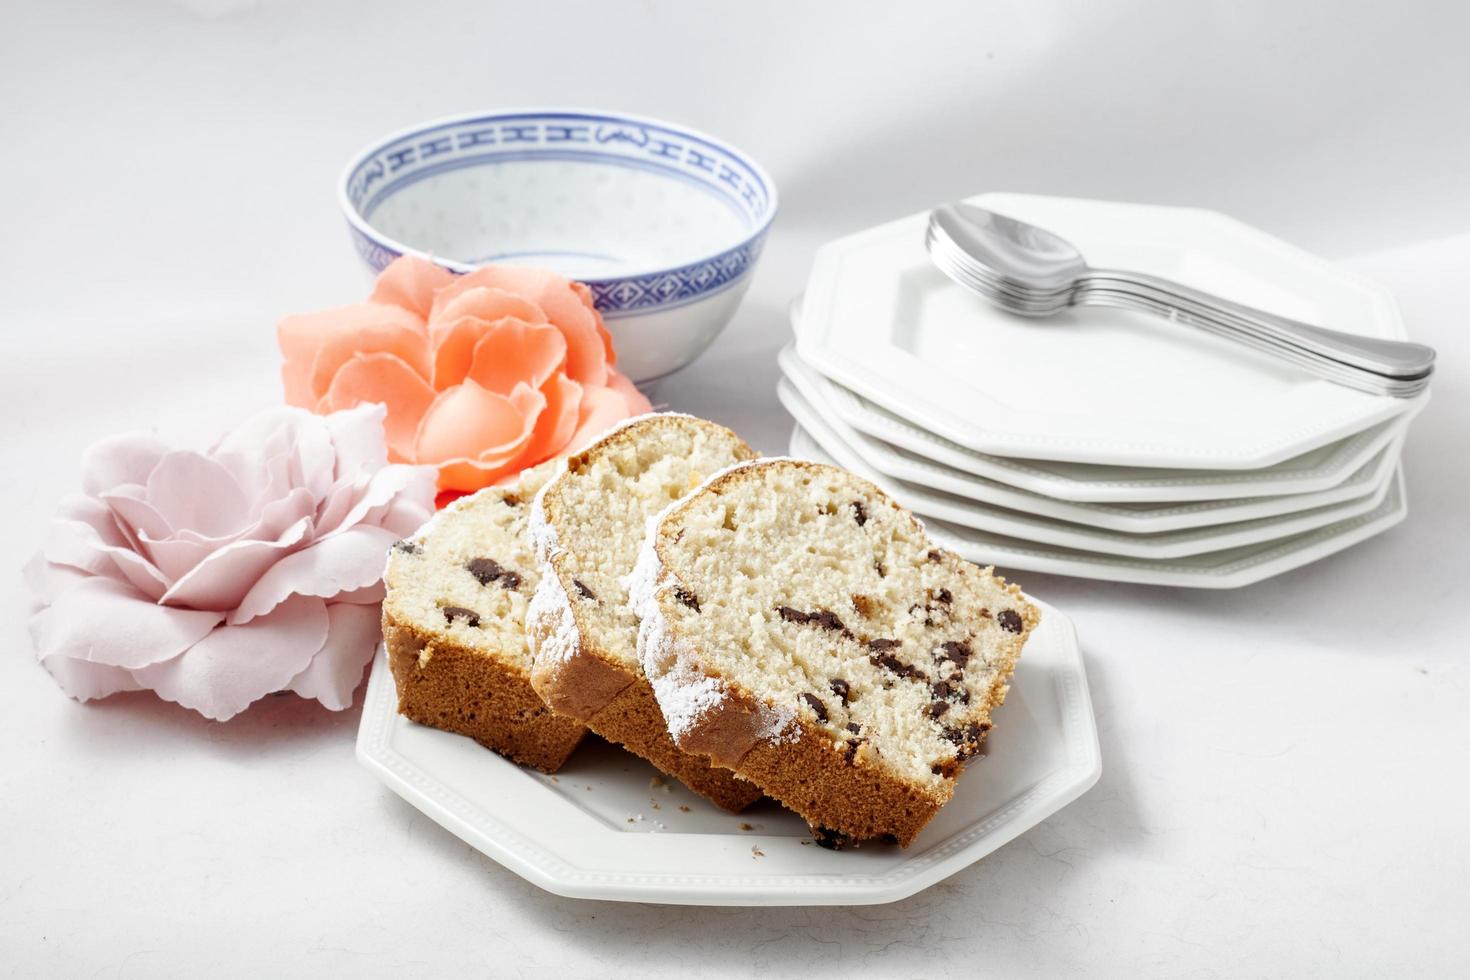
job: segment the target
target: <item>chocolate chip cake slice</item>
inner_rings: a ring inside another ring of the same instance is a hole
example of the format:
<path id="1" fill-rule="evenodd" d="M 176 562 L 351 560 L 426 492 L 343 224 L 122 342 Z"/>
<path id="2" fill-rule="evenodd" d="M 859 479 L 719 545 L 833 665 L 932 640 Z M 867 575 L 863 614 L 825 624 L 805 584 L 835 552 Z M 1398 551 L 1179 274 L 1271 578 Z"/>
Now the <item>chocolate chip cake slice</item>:
<path id="1" fill-rule="evenodd" d="M 556 771 L 584 736 L 584 725 L 550 711 L 530 685 L 531 657 L 523 621 L 540 574 L 526 532 L 533 497 L 554 472 L 552 463 L 526 472 L 512 488 L 490 488 L 450 504 L 413 537 L 392 547 L 385 577 L 383 629 L 402 714 L 419 723 L 468 736 L 514 760 L 550 773 Z"/>
<path id="2" fill-rule="evenodd" d="M 526 623 L 535 659 L 530 681 L 551 708 L 588 726 L 594 732 L 625 747 L 720 806 L 735 812 L 761 796 L 759 789 L 701 756 L 682 753 L 674 744 L 636 653 L 638 622 L 628 605 L 624 578 L 632 571 L 650 518 L 700 484 L 709 474 L 757 454 L 732 432 L 713 423 L 683 415 L 663 414 L 638 417 L 567 460 L 567 470 L 546 486 L 534 502 L 531 535 L 543 563 L 542 576 Z"/>
<path id="3" fill-rule="evenodd" d="M 766 460 L 734 467 L 671 507 L 652 525 L 630 587 L 641 616 L 640 655 L 677 746 L 732 769 L 805 818 L 823 845 L 885 837 L 907 846 L 951 796 L 964 762 L 978 752 L 1038 612 L 1014 585 L 931 544 L 918 521 L 873 485 L 838 468 L 793 460 Z"/>

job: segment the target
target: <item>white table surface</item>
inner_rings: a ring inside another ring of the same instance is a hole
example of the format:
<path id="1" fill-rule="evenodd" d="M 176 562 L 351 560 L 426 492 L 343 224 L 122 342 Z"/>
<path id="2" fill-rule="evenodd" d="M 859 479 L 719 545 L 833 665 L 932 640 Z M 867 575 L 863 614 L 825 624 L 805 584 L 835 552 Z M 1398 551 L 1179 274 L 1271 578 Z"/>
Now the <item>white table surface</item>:
<path id="1" fill-rule="evenodd" d="M 1470 967 L 1470 643 L 1467 367 L 1463 304 L 1442 298 L 1470 269 L 1470 128 L 1463 5 L 1171 4 L 902 6 L 739 4 L 693 10 L 668 1 L 572 6 L 558 23 L 538 5 L 438 7 L 198 0 L 190 4 L 8 5 L 0 41 L 0 331 L 0 415 L 8 472 L 0 496 L 12 574 L 0 625 L 0 976 L 563 976 L 1463 975 Z M 222 726 L 140 694 L 79 707 L 32 660 L 16 569 L 38 545 L 53 501 L 76 483 L 78 452 L 94 438 L 136 425 L 199 440 L 278 397 L 272 322 L 281 313 L 347 302 L 365 289 L 330 196 L 339 162 L 376 133 L 454 110 L 530 103 L 601 104 L 688 121 L 752 150 L 776 173 L 785 209 L 736 323 L 695 366 L 650 390 L 655 401 L 732 424 L 764 451 L 784 450 L 790 422 L 773 397 L 786 306 L 822 239 L 970 192 L 999 188 L 1217 206 L 1379 278 L 1396 290 L 1414 334 L 1442 352 L 1435 399 L 1405 449 L 1411 515 L 1402 527 L 1351 551 L 1238 593 L 1190 592 L 1022 574 L 1023 585 L 1074 616 L 1084 646 L 1105 755 L 1102 781 L 1080 801 L 954 879 L 896 905 L 850 909 L 687 909 L 574 901 L 545 894 L 472 851 L 375 782 L 352 758 L 358 714 L 275 697 Z"/>

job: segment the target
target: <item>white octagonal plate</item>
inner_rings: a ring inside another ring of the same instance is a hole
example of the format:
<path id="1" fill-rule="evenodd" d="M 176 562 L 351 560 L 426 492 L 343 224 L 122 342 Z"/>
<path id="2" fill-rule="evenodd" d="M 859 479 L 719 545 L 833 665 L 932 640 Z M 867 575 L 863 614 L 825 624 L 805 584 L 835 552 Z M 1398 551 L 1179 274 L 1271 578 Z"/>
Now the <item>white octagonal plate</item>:
<path id="1" fill-rule="evenodd" d="M 632 756 L 590 737 L 555 777 L 521 767 L 465 738 L 414 724 L 397 713 L 393 680 L 381 649 L 373 665 L 357 741 L 357 757 L 395 792 L 473 847 L 548 891 L 571 897 L 673 904 L 730 905 L 852 905 L 891 902 L 907 897 L 961 870 L 1045 819 L 1090 788 L 1100 776 L 1100 750 L 1080 652 L 1070 620 L 1052 607 L 1039 602 L 1043 621 L 1028 641 L 985 751 L 960 778 L 955 796 L 908 849 L 878 843 L 835 853 L 814 845 L 802 820 L 766 800 L 739 816 L 722 812 Z"/>
<path id="2" fill-rule="evenodd" d="M 1402 468 L 1397 468 L 1382 502 L 1368 513 L 1278 540 L 1173 559 L 1130 558 L 1042 544 L 935 520 L 924 520 L 929 535 L 944 547 L 978 564 L 1109 581 L 1178 587 L 1225 589 L 1247 586 L 1331 555 L 1394 527 L 1408 515 Z M 790 452 L 792 456 L 840 465 L 806 432 L 797 425 L 791 437 Z"/>
<path id="3" fill-rule="evenodd" d="M 1400 445 L 1412 412 L 1383 424 L 1389 440 L 1338 485 L 1312 492 L 1260 497 L 1160 503 L 1128 502 L 1113 503 L 1061 500 L 948 466 L 878 439 L 849 425 L 833 408 L 827 397 L 829 386 L 788 347 L 778 355 L 782 372 L 818 419 L 811 425 L 796 409 L 791 412 L 810 434 L 825 426 L 864 463 L 880 474 L 963 498 L 1082 525 L 1137 534 L 1153 533 L 1288 515 L 1367 497 L 1383 486 L 1398 463 Z"/>
<path id="4" fill-rule="evenodd" d="M 823 374 L 911 422 L 970 450 L 1002 456 L 1120 466 L 1233 470 L 1265 467 L 1351 435 L 1404 412 L 1410 401 L 1374 396 L 1329 383 L 1255 351 L 1160 317 L 1130 311 L 1083 307 L 1041 320 L 1010 315 L 951 281 L 932 265 L 922 243 L 928 214 L 920 213 L 831 242 L 817 253 L 796 331 L 800 355 Z M 1402 339 L 1406 334 L 1395 304 L 1384 289 L 1221 214 L 1206 211 L 1008 194 L 986 194 L 972 202 L 1041 225 L 1073 241 L 1094 265 L 1149 272 L 1274 312 L 1352 333 Z"/>
<path id="5" fill-rule="evenodd" d="M 1266 542 L 1340 522 L 1377 509 L 1389 492 L 1400 449 L 1397 441 L 1383 451 L 1391 457 L 1368 495 L 1295 513 L 1215 525 L 1144 534 L 1098 528 L 1001 507 L 933 489 L 927 484 L 906 482 L 886 476 L 868 465 L 801 397 L 784 377 L 778 383 L 778 398 L 812 439 L 841 466 L 872 482 L 919 516 L 1031 542 L 1111 555 L 1149 559 L 1178 558 Z"/>

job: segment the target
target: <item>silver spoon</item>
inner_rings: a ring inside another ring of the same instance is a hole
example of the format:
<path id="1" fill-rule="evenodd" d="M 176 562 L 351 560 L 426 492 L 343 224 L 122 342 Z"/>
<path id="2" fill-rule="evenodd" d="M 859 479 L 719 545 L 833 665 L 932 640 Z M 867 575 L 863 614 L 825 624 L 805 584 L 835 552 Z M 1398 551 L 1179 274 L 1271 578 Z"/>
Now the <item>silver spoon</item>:
<path id="1" fill-rule="evenodd" d="M 1403 385 L 1407 382 L 1427 382 L 1436 355 L 1433 349 L 1420 344 L 1359 336 L 1303 323 L 1253 308 L 1146 273 L 1090 268 L 1076 246 L 1047 230 L 974 205 L 959 203 L 940 207 L 931 214 L 926 242 L 938 266 L 953 278 L 1004 307 L 1024 315 L 1043 316 L 1089 300 L 1089 293 L 1103 292 L 1115 306 L 1131 295 L 1138 299 L 1137 307 L 1156 312 L 1179 311 L 1179 321 L 1199 325 L 1204 318 L 1213 321 L 1213 331 L 1263 349 L 1289 350 L 1306 355 L 1303 360 L 1325 359 L 1328 377 L 1356 371 L 1367 375 L 1358 386 L 1371 390 L 1384 380 L 1384 393 L 1400 395 L 1419 391 L 1424 384 Z"/>

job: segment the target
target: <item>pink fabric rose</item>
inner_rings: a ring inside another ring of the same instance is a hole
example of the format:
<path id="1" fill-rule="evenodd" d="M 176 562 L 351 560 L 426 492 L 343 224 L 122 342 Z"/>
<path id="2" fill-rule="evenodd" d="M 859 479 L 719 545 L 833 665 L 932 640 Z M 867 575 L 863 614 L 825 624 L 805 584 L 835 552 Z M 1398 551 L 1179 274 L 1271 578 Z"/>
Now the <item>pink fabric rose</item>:
<path id="1" fill-rule="evenodd" d="M 652 410 L 648 401 L 616 368 L 612 341 L 586 287 L 547 270 L 491 264 L 459 277 L 422 259 L 405 255 L 383 270 L 367 302 L 284 318 L 277 327 L 286 403 L 319 412 L 341 410 L 366 402 L 384 403 L 390 460 L 437 466 L 441 491 L 449 498 L 514 478 L 523 469 L 584 447 L 617 421 Z"/>
<path id="2" fill-rule="evenodd" d="M 82 492 L 62 499 L 42 550 L 25 568 L 27 583 L 39 606 L 29 622 L 38 658 L 67 694 L 82 701 L 143 688 L 216 720 L 227 720 L 270 692 L 289 690 L 338 711 L 347 707 L 380 638 L 379 615 L 385 554 L 392 543 L 416 530 L 433 511 L 434 469 L 386 463 L 382 407 L 373 405 L 320 417 L 292 407 L 270 409 L 245 422 L 205 453 L 173 449 L 147 434 L 120 435 L 92 446 L 84 456 Z"/>

